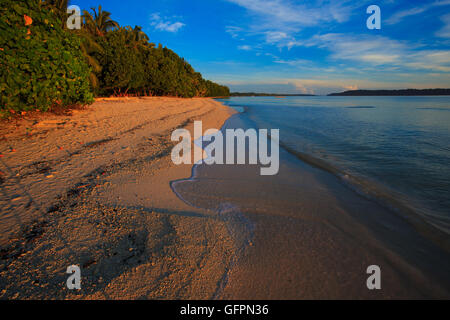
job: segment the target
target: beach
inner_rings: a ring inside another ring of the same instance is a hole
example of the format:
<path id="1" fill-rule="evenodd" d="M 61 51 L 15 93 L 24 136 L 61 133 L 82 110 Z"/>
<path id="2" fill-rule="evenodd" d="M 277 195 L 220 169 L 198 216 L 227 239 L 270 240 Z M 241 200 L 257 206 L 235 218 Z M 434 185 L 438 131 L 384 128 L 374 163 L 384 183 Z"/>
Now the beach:
<path id="1" fill-rule="evenodd" d="M 101 99 L 85 110 L 74 110 L 72 115 L 45 115 L 32 119 L 9 123 L 2 128 L 4 137 L 1 143 L 1 224 L 0 299 L 178 299 L 183 298 L 206 299 L 213 297 L 233 256 L 233 242 L 228 234 L 226 223 L 217 219 L 205 210 L 197 210 L 186 205 L 174 195 L 170 188 L 170 181 L 190 176 L 191 165 L 174 166 L 169 155 L 174 144 L 170 140 L 172 131 L 179 128 L 191 128 L 193 120 L 201 120 L 210 128 L 220 128 L 233 111 L 210 99 L 142 98 L 119 99 Z M 66 268 L 76 264 L 82 269 L 82 291 L 71 291 L 66 288 Z"/>
<path id="2" fill-rule="evenodd" d="M 63 115 L 42 115 L 6 124 L 2 129 L 0 168 L 2 172 L 0 203 L 1 207 L 0 226 L 0 299 L 390 299 L 449 298 L 449 252 L 420 234 L 410 223 L 377 203 L 359 195 L 334 175 L 302 161 L 281 148 L 279 175 L 261 177 L 258 165 L 173 165 L 170 153 L 175 143 L 169 140 L 174 129 L 185 128 L 192 132 L 194 120 L 202 120 L 204 130 L 212 128 L 246 128 L 250 126 L 233 110 L 212 99 L 155 98 L 98 99 L 92 106 Z M 66 268 L 72 265 L 81 266 L 82 290 L 69 291 L 66 287 Z M 376 264 L 382 269 L 382 290 L 368 290 L 366 269 Z"/>

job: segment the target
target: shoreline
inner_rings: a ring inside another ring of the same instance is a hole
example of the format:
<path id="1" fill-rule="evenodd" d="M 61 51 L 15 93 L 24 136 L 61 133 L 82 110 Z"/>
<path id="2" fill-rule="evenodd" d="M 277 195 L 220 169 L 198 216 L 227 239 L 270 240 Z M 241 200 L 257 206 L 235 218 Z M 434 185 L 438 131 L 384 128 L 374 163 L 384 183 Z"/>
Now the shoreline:
<path id="1" fill-rule="evenodd" d="M 209 127 L 220 127 L 234 111 L 211 99 L 182 99 L 159 97 L 97 102 L 86 110 L 74 112 L 72 116 L 50 116 L 36 124 L 31 136 L 24 139 L 20 133 L 12 133 L 7 141 L 2 141 L 1 150 L 6 156 L 0 159 L 1 168 L 9 174 L 2 180 L 0 198 L 2 203 L 1 220 L 2 234 L 0 268 L 0 299 L 209 299 L 214 296 L 235 250 L 233 240 L 228 234 L 226 222 L 218 220 L 206 210 L 197 210 L 186 205 L 171 192 L 169 181 L 189 176 L 192 165 L 174 166 L 170 158 L 172 144 L 170 137 L 172 131 L 182 127 L 192 130 L 194 120 L 202 120 Z M 82 272 L 82 291 L 73 292 L 64 288 L 67 279 L 66 268 L 71 265 L 80 265 Z M 15 151 L 8 152 L 9 145 L 13 143 Z"/>
<path id="2" fill-rule="evenodd" d="M 221 212 L 229 203 L 233 204 L 232 212 L 239 212 L 252 223 L 252 232 L 239 263 L 230 272 L 229 285 L 225 288 L 222 299 L 383 299 L 390 298 L 399 299 L 449 297 L 446 272 L 449 260 L 445 259 L 438 264 L 440 258 L 449 255 L 423 237 L 398 215 L 357 193 L 343 184 L 339 177 L 318 167 L 303 161 L 287 150 L 280 148 L 281 163 L 279 176 L 261 178 L 258 174 L 259 166 L 229 166 L 196 164 L 190 178 L 175 182 L 174 191 L 187 203 L 194 207 Z M 365 286 L 365 269 L 372 264 L 379 264 L 383 271 L 383 277 L 389 279 L 383 283 L 383 292 L 370 292 Z M 222 129 L 251 127 L 251 123 L 246 123 L 245 117 L 236 114 L 230 118 Z"/>
<path id="3" fill-rule="evenodd" d="M 369 200 L 376 202 L 393 213 L 407 220 L 422 235 L 430 239 L 450 253 L 450 242 L 448 225 L 444 217 L 438 215 L 434 216 L 432 211 L 425 207 L 415 206 L 410 203 L 409 199 L 404 196 L 397 190 L 379 182 L 372 178 L 364 177 L 356 174 L 347 168 L 340 167 L 330 161 L 325 160 L 318 156 L 311 153 L 300 151 L 289 145 L 288 140 L 280 139 L 280 148 L 282 148 L 302 161 L 316 168 L 326 171 L 340 179 L 344 185 L 356 193 Z M 231 105 L 245 115 L 249 112 L 249 107 L 245 106 L 241 106 L 231 103 Z M 269 122 L 266 126 L 271 127 Z M 346 107 L 350 109 L 355 107 Z"/>
<path id="4" fill-rule="evenodd" d="M 203 120 L 204 128 L 244 128 L 248 124 L 231 108 L 211 99 L 154 98 L 119 98 L 97 101 L 93 106 L 69 116 L 51 116 L 38 122 L 30 137 L 19 132 L 12 133 L 14 139 L 0 142 L 1 152 L 7 156 L 0 159 L 1 166 L 9 165 L 9 176 L 1 182 L 2 194 L 1 228 L 11 227 L 12 223 L 21 224 L 14 238 L 0 243 L 0 299 L 333 299 L 440 298 L 449 296 L 445 273 L 448 259 L 438 265 L 440 251 L 410 228 L 404 221 L 345 186 L 335 175 L 299 159 L 281 146 L 281 167 L 279 176 L 263 178 L 258 174 L 260 166 L 173 165 L 170 158 L 172 130 L 184 127 L 193 132 L 193 120 Z M 373 292 L 366 290 L 366 268 L 369 264 L 380 264 L 383 272 L 383 292 Z M 65 287 L 67 265 L 81 265 L 83 283 L 81 292 L 70 292 Z M 7 151 L 12 140 L 15 151 Z M 26 214 L 22 216 L 13 215 L 21 210 Z M 36 155 L 46 155 L 37 162 Z"/>
<path id="5" fill-rule="evenodd" d="M 446 230 L 442 229 L 437 225 L 427 220 L 414 208 L 405 201 L 398 200 L 395 195 L 386 191 L 382 186 L 362 179 L 340 170 L 323 160 L 310 155 L 306 153 L 297 151 L 290 147 L 282 141 L 280 141 L 280 148 L 282 148 L 303 162 L 331 174 L 340 180 L 344 186 L 368 200 L 375 202 L 398 216 L 407 220 L 419 233 L 428 238 L 436 244 L 448 252 L 450 252 L 450 235 Z"/>

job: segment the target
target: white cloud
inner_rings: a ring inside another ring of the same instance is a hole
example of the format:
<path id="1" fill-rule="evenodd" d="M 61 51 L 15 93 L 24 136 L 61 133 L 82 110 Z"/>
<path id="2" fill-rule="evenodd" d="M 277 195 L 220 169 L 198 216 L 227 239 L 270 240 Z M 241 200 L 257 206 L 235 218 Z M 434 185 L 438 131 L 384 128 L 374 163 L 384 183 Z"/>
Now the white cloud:
<path id="1" fill-rule="evenodd" d="M 304 6 L 295 5 L 277 0 L 229 0 L 229 1 L 247 9 L 249 11 L 260 16 L 273 19 L 279 22 L 298 23 L 309 25 L 314 25 L 319 18 L 320 18 L 318 10 L 305 10 Z"/>
<path id="2" fill-rule="evenodd" d="M 450 50 L 425 50 L 414 53 L 410 53 L 404 63 L 404 65 L 410 68 L 426 70 L 436 71 L 444 73 L 450 73 Z"/>
<path id="3" fill-rule="evenodd" d="M 391 71 L 400 68 L 419 70 L 426 70 L 442 72 L 450 72 L 450 50 L 416 50 L 416 48 L 403 42 L 380 36 L 361 35 L 355 36 L 344 34 L 326 34 L 322 35 L 317 35 L 301 45 L 308 47 L 319 47 L 330 51 L 332 59 L 358 62 L 361 66 L 378 68 L 382 67 L 391 69 Z"/>
<path id="4" fill-rule="evenodd" d="M 361 8 L 372 0 L 363 0 L 359 1 L 349 0 L 323 0 L 303 1 L 281 0 L 225 0 L 245 8 L 249 14 L 248 24 L 245 28 L 237 26 L 227 27 L 226 31 L 231 34 L 233 38 L 241 38 L 244 36 L 258 36 L 263 38 L 267 43 L 281 47 L 292 47 L 296 45 L 295 35 L 303 29 L 308 27 L 321 26 L 325 24 L 340 23 L 348 21 L 357 8 Z"/>
<path id="5" fill-rule="evenodd" d="M 243 30 L 242 28 L 234 26 L 226 26 L 225 28 L 226 32 L 230 34 L 233 37 L 231 38 L 235 38 L 235 39 L 239 37 L 239 35 Z"/>
<path id="6" fill-rule="evenodd" d="M 427 10 L 429 8 L 423 7 L 415 7 L 417 8 L 413 8 L 401 11 L 396 13 L 389 18 L 384 21 L 385 24 L 390 25 L 395 24 L 401 21 L 403 18 L 419 14 Z"/>
<path id="7" fill-rule="evenodd" d="M 266 38 L 266 42 L 271 44 L 278 43 L 285 40 L 289 38 L 290 37 L 286 34 L 288 33 L 277 31 L 269 31 L 265 33 Z"/>
<path id="8" fill-rule="evenodd" d="M 349 60 L 358 61 L 375 65 L 380 65 L 398 62 L 404 52 L 408 48 L 403 43 L 381 36 L 360 35 L 358 37 L 345 34 L 326 34 L 315 36 L 303 44 L 306 46 L 315 46 L 328 49 L 332 52 L 331 58 L 342 60 Z"/>
<path id="9" fill-rule="evenodd" d="M 311 26 L 316 25 L 322 22 L 328 22 L 332 21 L 341 22 L 347 21 L 351 14 L 352 8 L 355 7 L 355 1 L 348 0 L 332 1 L 326 1 L 320 0 L 305 2 L 300 4 L 287 0 L 227 0 L 246 9 L 253 14 L 257 15 L 275 24 L 288 23 L 296 25 Z"/>
<path id="10" fill-rule="evenodd" d="M 441 17 L 441 19 L 444 23 L 444 27 L 437 32 L 436 35 L 437 36 L 443 38 L 450 38 L 450 14 L 448 14 Z"/>
<path id="11" fill-rule="evenodd" d="M 283 64 L 291 66 L 300 66 L 311 65 L 312 63 L 311 61 L 303 59 L 284 60 L 277 57 L 276 56 L 274 62 L 279 64 Z"/>
<path id="12" fill-rule="evenodd" d="M 398 12 L 394 14 L 388 19 L 387 19 L 383 22 L 388 25 L 396 24 L 402 20 L 407 17 L 413 16 L 424 12 L 435 7 L 441 6 L 450 5 L 450 0 L 444 0 L 442 1 L 436 1 L 420 6 L 407 9 Z"/>
<path id="13" fill-rule="evenodd" d="M 238 48 L 239 50 L 248 51 L 252 50 L 252 47 L 248 45 L 240 45 L 242 46 L 238 46 Z"/>
<path id="14" fill-rule="evenodd" d="M 173 22 L 166 18 L 162 18 L 159 13 L 153 13 L 151 16 L 150 21 L 151 19 L 151 25 L 157 30 L 175 33 L 185 26 L 185 24 L 181 22 L 177 21 L 178 22 Z"/>

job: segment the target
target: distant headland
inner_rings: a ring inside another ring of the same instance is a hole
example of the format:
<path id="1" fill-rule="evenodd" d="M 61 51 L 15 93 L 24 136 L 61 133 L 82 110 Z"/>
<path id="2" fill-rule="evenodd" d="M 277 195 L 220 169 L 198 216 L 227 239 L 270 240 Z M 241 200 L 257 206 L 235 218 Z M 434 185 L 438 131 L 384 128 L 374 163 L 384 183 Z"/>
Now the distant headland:
<path id="1" fill-rule="evenodd" d="M 332 93 L 327 96 L 433 96 L 450 95 L 450 89 L 438 89 L 413 89 L 391 90 L 355 90 L 347 91 L 339 93 Z"/>
<path id="2" fill-rule="evenodd" d="M 255 97 L 260 96 L 273 97 L 277 97 L 296 96 L 315 96 L 312 94 L 284 94 L 264 93 L 260 93 L 248 92 L 244 93 L 238 92 L 233 92 L 229 95 L 235 97 Z"/>

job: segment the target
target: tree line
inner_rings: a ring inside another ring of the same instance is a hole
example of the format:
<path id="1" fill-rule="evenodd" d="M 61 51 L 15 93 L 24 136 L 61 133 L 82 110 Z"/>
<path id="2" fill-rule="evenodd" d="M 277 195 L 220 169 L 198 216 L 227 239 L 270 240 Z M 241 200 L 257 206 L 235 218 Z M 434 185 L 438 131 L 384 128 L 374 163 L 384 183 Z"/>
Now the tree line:
<path id="1" fill-rule="evenodd" d="M 0 26 L 0 109 L 2 113 L 40 109 L 47 110 L 56 105 L 86 104 L 93 102 L 93 96 L 142 96 L 209 97 L 230 96 L 229 88 L 204 79 L 202 75 L 194 70 L 190 64 L 171 50 L 161 45 L 155 46 L 139 25 L 133 28 L 128 26 L 123 27 L 111 18 L 111 13 L 103 10 L 101 6 L 83 12 L 81 30 L 68 30 L 66 26 L 68 0 L 2 0 Z"/>

